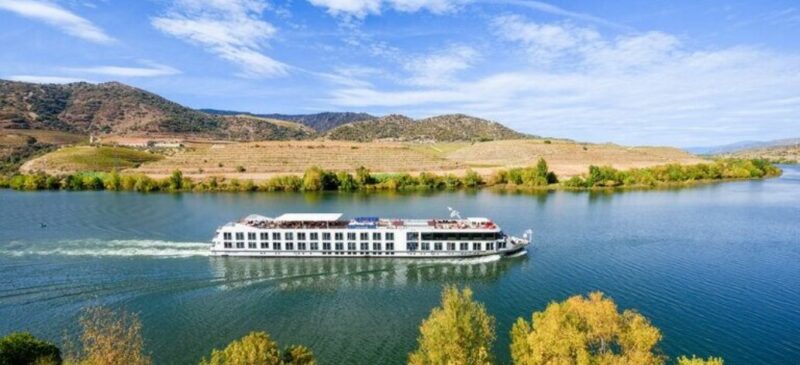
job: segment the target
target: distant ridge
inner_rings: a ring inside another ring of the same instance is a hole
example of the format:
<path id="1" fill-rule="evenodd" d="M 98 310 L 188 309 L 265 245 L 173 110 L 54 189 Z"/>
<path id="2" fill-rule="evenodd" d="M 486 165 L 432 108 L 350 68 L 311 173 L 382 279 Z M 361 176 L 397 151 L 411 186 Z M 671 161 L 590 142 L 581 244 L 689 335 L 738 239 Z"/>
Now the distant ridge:
<path id="1" fill-rule="evenodd" d="M 296 122 L 307 126 L 319 132 L 324 132 L 342 125 L 354 122 L 375 119 L 378 117 L 365 113 L 345 112 L 324 112 L 312 114 L 279 114 L 275 113 L 269 114 L 257 114 L 253 113 L 224 110 L 208 109 L 200 109 L 204 112 L 215 115 L 249 115 L 266 118 Z"/>
<path id="2" fill-rule="evenodd" d="M 461 114 L 450 114 L 416 120 L 400 115 L 390 115 L 379 118 L 366 113 L 344 112 L 327 112 L 312 114 L 256 114 L 244 112 L 210 109 L 195 110 L 166 99 L 153 93 L 117 82 L 94 84 L 84 82 L 64 84 L 40 84 L 0 80 L 0 129 L 32 129 L 68 132 L 77 134 L 157 136 L 174 135 L 202 138 L 246 141 L 261 140 L 298 140 L 318 138 L 353 141 L 393 140 L 398 141 L 484 141 L 526 138 L 531 137 L 512 130 L 496 122 Z"/>
<path id="3" fill-rule="evenodd" d="M 512 130 L 498 123 L 462 114 L 449 114 L 422 119 L 416 121 L 406 116 L 393 114 L 376 119 L 346 124 L 333 129 L 325 134 L 326 138 L 334 140 L 360 141 L 362 142 L 378 140 L 417 141 L 485 141 L 529 138 L 530 136 Z"/>
<path id="4" fill-rule="evenodd" d="M 750 150 L 774 147 L 788 146 L 800 144 L 800 138 L 790 138 L 767 141 L 742 141 L 724 145 L 700 147 L 692 147 L 684 148 L 687 152 L 704 155 L 714 155 L 733 154 L 739 152 Z"/>

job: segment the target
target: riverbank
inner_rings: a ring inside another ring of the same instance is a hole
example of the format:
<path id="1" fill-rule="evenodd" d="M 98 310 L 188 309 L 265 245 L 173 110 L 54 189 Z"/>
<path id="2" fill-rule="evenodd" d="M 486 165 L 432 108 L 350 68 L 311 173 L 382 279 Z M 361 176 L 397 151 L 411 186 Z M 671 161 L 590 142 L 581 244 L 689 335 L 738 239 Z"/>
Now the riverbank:
<path id="1" fill-rule="evenodd" d="M 781 170 L 772 164 L 763 160 L 722 159 L 706 163 L 687 165 L 671 164 L 624 170 L 619 170 L 609 166 L 590 166 L 586 173 L 561 181 L 543 158 L 536 165 L 522 168 L 500 169 L 487 176 L 470 169 L 461 175 L 449 173 L 441 175 L 430 172 L 421 172 L 416 175 L 405 173 L 373 173 L 367 168 L 359 167 L 354 174 L 344 171 L 332 171 L 314 167 L 307 169 L 303 175 L 279 175 L 262 182 L 213 176 L 199 180 L 184 176 L 182 171 L 176 170 L 167 178 L 155 179 L 141 173 L 128 173 L 87 171 L 70 174 L 52 175 L 44 173 L 20 174 L 8 177 L 0 177 L 0 188 L 9 188 L 17 190 L 96 190 L 154 192 L 216 192 L 231 191 L 235 192 L 352 191 L 427 191 L 490 188 L 503 191 L 550 190 L 589 190 L 625 188 L 638 189 L 690 186 L 703 183 L 747 179 L 756 179 L 780 176 Z"/>

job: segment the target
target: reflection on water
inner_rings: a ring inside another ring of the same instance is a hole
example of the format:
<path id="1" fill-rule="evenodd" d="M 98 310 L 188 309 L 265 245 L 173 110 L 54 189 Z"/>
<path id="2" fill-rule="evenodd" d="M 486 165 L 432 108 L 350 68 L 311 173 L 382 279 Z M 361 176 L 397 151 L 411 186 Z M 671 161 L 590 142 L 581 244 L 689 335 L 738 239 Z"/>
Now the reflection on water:
<path id="1" fill-rule="evenodd" d="M 209 263 L 216 277 L 220 278 L 219 289 L 228 290 L 266 283 L 284 291 L 312 290 L 317 291 L 333 291 L 340 288 L 407 287 L 433 282 L 459 282 L 463 281 L 491 283 L 497 280 L 513 265 L 524 265 L 528 263 L 527 255 L 517 257 L 503 258 L 492 256 L 479 258 L 427 260 L 370 258 L 365 259 L 315 258 L 298 258 L 276 259 L 215 257 L 209 258 Z"/>

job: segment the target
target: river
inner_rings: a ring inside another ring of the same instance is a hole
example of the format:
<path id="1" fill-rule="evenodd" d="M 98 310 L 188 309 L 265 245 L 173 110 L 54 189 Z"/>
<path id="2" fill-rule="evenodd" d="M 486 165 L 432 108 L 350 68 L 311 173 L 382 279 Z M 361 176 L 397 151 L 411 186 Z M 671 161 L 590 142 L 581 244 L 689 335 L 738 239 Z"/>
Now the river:
<path id="1" fill-rule="evenodd" d="M 622 308 L 636 308 L 663 331 L 662 349 L 671 359 L 681 354 L 722 355 L 728 364 L 800 364 L 800 167 L 784 165 L 785 175 L 776 179 L 709 184 L 687 189 L 618 192 L 614 193 L 556 192 L 537 194 L 502 194 L 489 191 L 422 194 L 258 193 L 147 194 L 102 192 L 19 192 L 0 189 L 0 334 L 23 329 L 59 343 L 65 331 L 73 333 L 82 307 L 104 305 L 140 313 L 147 348 L 157 364 L 194 364 L 211 351 L 253 330 L 267 330 L 281 345 L 302 344 L 311 347 L 322 364 L 400 364 L 415 346 L 420 322 L 438 302 L 443 284 L 469 286 L 497 319 L 498 340 L 494 349 L 499 361 L 508 363 L 508 331 L 516 318 L 544 308 L 548 302 L 596 290 L 604 291 Z M 381 259 L 254 259 L 207 257 L 207 244 L 217 226 L 253 212 L 273 217 L 284 212 L 341 212 L 349 216 L 446 217 L 448 205 L 457 208 L 466 216 L 488 216 L 514 235 L 533 228 L 535 240 L 527 255 L 519 258 L 440 261 L 416 261 Z"/>

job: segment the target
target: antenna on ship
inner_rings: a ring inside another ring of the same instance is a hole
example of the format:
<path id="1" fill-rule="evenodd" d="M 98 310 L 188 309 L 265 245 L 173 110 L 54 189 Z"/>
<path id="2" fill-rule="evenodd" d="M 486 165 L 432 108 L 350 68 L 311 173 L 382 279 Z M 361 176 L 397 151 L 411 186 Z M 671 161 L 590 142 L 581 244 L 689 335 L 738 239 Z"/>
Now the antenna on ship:
<path id="1" fill-rule="evenodd" d="M 450 217 L 453 218 L 461 219 L 461 217 L 460 212 L 456 210 L 451 207 L 447 207 L 447 208 L 450 212 Z"/>

